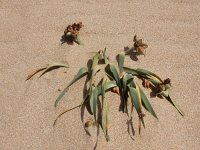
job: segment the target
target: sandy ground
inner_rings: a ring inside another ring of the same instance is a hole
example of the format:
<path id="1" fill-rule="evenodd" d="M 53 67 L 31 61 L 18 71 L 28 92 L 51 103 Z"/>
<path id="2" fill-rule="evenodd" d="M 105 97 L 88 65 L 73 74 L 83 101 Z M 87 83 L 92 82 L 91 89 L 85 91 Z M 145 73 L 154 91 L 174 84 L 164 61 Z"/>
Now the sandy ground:
<path id="1" fill-rule="evenodd" d="M 75 0 L 39 0 L 35 1 L 19 0 L 0 0 L 0 115 L 0 150 L 14 150 L 23 149 L 42 150 L 46 149 L 50 150 L 79 149 L 88 150 L 94 148 L 96 140 L 96 131 L 94 127 L 90 129 L 92 136 L 88 136 L 83 129 L 80 117 L 80 110 L 78 109 L 62 116 L 53 129 L 52 125 L 57 115 L 66 109 L 74 106 L 80 103 L 82 96 L 82 87 L 84 79 L 80 80 L 78 83 L 71 87 L 69 92 L 57 108 L 53 106 L 55 100 L 59 93 L 58 88 L 62 89 L 73 77 L 80 67 L 85 66 L 88 59 L 92 56 L 91 52 L 107 47 L 111 61 L 115 62 L 115 56 L 127 46 L 131 46 L 133 37 L 136 34 L 144 39 L 149 46 L 146 57 L 140 57 L 138 62 L 134 62 L 131 58 L 127 57 L 126 62 L 126 66 L 135 67 L 139 66 L 154 71 L 163 78 L 171 77 L 173 87 L 170 95 L 180 106 L 186 114 L 184 118 L 166 101 L 156 98 L 150 100 L 160 120 L 154 119 L 148 112 L 145 118 L 146 123 L 146 127 L 139 136 L 138 132 L 138 121 L 135 115 L 134 121 L 135 135 L 131 138 L 127 131 L 126 115 L 118 111 L 119 99 L 115 94 L 109 94 L 110 108 L 110 135 L 111 141 L 106 143 L 102 134 L 100 134 L 97 149 L 122 150 L 130 149 L 139 150 L 163 149 L 186 150 L 198 150 L 200 146 L 200 101 L 199 96 L 200 82 L 200 53 L 199 49 L 200 43 L 200 0 L 171 0 L 163 1 L 157 0 L 149 1 L 129 0 L 91 1 L 87 0 L 83 1 Z M 81 32 L 81 38 L 85 45 L 83 46 L 73 45 L 60 45 L 60 39 L 66 26 L 74 22 L 82 21 L 85 26 Z M 49 73 L 38 79 L 36 75 L 31 81 L 25 82 L 26 76 L 34 70 L 48 63 L 56 61 L 67 61 L 69 62 L 71 68 L 67 69 L 62 68 Z"/>

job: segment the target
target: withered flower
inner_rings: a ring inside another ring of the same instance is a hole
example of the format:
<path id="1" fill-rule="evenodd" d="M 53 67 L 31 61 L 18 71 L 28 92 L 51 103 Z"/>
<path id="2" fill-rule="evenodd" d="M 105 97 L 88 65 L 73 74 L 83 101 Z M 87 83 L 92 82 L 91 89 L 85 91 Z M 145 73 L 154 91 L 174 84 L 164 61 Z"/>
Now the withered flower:
<path id="1" fill-rule="evenodd" d="M 168 78 L 164 80 L 163 83 L 158 84 L 157 89 L 157 95 L 161 95 L 160 94 L 167 96 L 169 95 L 169 90 L 171 87 L 171 80 Z"/>
<path id="2" fill-rule="evenodd" d="M 73 37 L 77 37 L 81 28 L 83 27 L 82 22 L 78 22 L 80 23 L 75 23 L 71 25 L 68 25 L 64 32 L 64 35 L 68 36 L 66 35 L 72 35 Z"/>
<path id="3" fill-rule="evenodd" d="M 72 25 L 68 25 L 64 32 L 64 35 L 63 35 L 66 40 L 69 41 L 70 40 L 72 42 L 76 42 L 77 44 L 81 44 L 81 43 L 78 38 L 79 32 L 80 30 L 83 26 L 82 22 L 78 22 L 80 23 L 73 23 Z"/>
<path id="4" fill-rule="evenodd" d="M 133 40 L 134 42 L 134 48 L 136 51 L 138 55 L 145 55 L 145 49 L 149 46 L 147 44 L 143 43 L 142 39 L 140 39 L 138 40 L 136 35 L 135 35 Z"/>

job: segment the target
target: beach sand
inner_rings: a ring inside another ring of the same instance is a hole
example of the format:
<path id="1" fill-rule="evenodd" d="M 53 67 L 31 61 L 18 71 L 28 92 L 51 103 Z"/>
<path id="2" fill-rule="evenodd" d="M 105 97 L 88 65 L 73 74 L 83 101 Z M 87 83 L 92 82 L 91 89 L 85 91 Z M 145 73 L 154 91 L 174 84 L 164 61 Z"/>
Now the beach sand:
<path id="1" fill-rule="evenodd" d="M 96 149 L 103 150 L 125 150 L 129 149 L 140 150 L 198 150 L 200 146 L 200 100 L 199 96 L 200 82 L 200 0 L 172 0 L 162 1 L 158 0 L 150 1 L 129 0 L 91 1 L 87 0 L 83 1 L 79 0 L 39 0 L 35 1 L 19 0 L 0 0 L 0 17 L 1 21 L 0 26 L 0 150 L 16 150 L 20 149 L 27 150 L 62 150 L 66 149 L 89 150 L 95 148 L 96 138 L 96 128 L 90 128 L 91 136 L 88 136 L 85 132 L 81 121 L 80 110 L 79 108 L 63 115 L 58 121 L 55 127 L 52 126 L 56 116 L 65 110 L 79 104 L 82 100 L 82 90 L 85 79 L 82 79 L 72 86 L 64 98 L 59 104 L 57 108 L 54 108 L 54 103 L 59 93 L 58 89 L 63 89 L 70 81 L 80 68 L 86 66 L 88 60 L 93 56 L 92 52 L 107 48 L 107 53 L 110 57 L 111 61 L 116 64 L 115 56 L 122 51 L 127 46 L 132 46 L 133 42 L 133 36 L 136 34 L 143 39 L 149 45 L 146 57 L 140 56 L 138 61 L 134 61 L 129 57 L 126 58 L 125 65 L 131 67 L 138 67 L 147 69 L 156 73 L 164 79 L 169 77 L 172 81 L 173 88 L 170 93 L 172 98 L 176 101 L 185 113 L 183 118 L 170 103 L 163 99 L 155 98 L 151 98 L 151 102 L 159 119 L 157 120 L 147 112 L 145 118 L 146 129 L 142 129 L 141 135 L 138 132 L 138 120 L 135 110 L 133 121 L 135 132 L 135 136 L 130 136 L 127 131 L 127 116 L 118 110 L 120 98 L 115 94 L 111 93 L 107 95 L 110 106 L 110 123 L 109 130 L 110 140 L 107 144 L 101 130 L 98 139 L 98 144 Z M 72 45 L 63 44 L 62 47 L 60 40 L 67 25 L 80 21 L 85 25 L 81 30 L 80 37 L 85 45 L 81 46 L 76 44 Z M 61 68 L 48 73 L 40 78 L 36 75 L 30 81 L 25 81 L 28 74 L 37 69 L 51 62 L 58 62 L 61 61 L 68 61 L 70 68 Z M 148 89 L 147 92 L 148 97 L 150 97 Z"/>

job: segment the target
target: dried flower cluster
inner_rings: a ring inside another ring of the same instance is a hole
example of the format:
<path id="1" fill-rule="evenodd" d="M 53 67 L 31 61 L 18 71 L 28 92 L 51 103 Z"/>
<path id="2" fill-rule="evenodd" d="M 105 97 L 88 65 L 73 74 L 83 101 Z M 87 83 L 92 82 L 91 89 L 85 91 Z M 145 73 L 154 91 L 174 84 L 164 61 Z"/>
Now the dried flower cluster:
<path id="1" fill-rule="evenodd" d="M 64 32 L 64 35 L 67 36 L 71 36 L 75 38 L 78 38 L 76 37 L 80 34 L 79 33 L 80 30 L 83 26 L 82 22 L 78 22 L 80 23 L 73 23 L 72 25 L 68 25 Z"/>
<path id="2" fill-rule="evenodd" d="M 145 55 L 145 49 L 149 46 L 147 44 L 143 43 L 142 39 L 140 39 L 138 40 L 136 35 L 135 35 L 133 40 L 134 42 L 134 48 L 136 51 L 138 55 Z"/>

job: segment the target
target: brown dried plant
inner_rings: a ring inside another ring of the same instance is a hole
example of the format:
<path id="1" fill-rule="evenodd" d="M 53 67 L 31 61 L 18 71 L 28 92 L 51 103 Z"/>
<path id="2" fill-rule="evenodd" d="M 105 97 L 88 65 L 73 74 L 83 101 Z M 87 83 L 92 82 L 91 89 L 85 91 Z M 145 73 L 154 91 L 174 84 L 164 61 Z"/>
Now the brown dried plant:
<path id="1" fill-rule="evenodd" d="M 62 44 L 66 42 L 69 44 L 73 44 L 73 42 L 74 42 L 80 45 L 82 44 L 79 38 L 79 36 L 80 30 L 83 26 L 82 22 L 78 22 L 80 23 L 73 23 L 72 25 L 68 25 L 64 32 L 64 36 L 63 34 L 61 41 L 62 39 Z"/>

